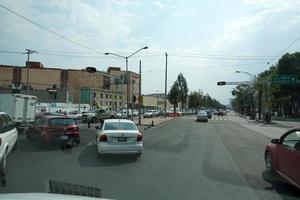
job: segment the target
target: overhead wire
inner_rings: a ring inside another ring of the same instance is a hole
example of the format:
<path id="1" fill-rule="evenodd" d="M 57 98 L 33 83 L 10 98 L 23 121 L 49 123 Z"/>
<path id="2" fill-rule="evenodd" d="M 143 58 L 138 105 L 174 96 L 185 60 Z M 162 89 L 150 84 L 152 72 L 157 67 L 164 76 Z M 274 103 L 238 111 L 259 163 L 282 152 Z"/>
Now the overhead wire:
<path id="1" fill-rule="evenodd" d="M 103 54 L 104 53 L 99 51 L 82 44 L 76 41 L 65 36 L 58 33 L 42 25 L 16 12 L 5 6 L 1 4 L 0 3 L 0 7 L 1 7 L 6 10 L 23 19 L 43 29 L 51 33 L 72 43 L 87 49 L 94 52 L 101 54 Z"/>

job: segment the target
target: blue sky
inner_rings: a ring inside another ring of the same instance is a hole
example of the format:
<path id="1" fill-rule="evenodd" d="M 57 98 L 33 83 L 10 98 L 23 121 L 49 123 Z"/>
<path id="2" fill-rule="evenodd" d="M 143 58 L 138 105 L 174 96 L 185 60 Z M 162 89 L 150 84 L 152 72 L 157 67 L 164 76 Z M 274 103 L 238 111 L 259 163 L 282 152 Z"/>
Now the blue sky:
<path id="1" fill-rule="evenodd" d="M 191 0 L 181 1 L 177 0 L 153 1 L 123 0 L 109 0 L 105 1 L 95 0 L 82 1 L 60 0 L 43 1 L 33 0 L 0 0 L 0 4 L 6 6 L 24 16 L 54 31 L 101 53 L 108 52 L 120 53 L 125 56 L 144 46 L 149 46 L 148 50 L 143 51 L 129 59 L 129 69 L 138 72 L 138 61 L 142 59 L 143 77 L 143 93 L 150 93 L 164 90 L 164 75 L 165 59 L 164 52 L 168 52 L 169 58 L 168 89 L 181 71 L 187 79 L 190 91 L 198 91 L 199 89 L 224 103 L 228 105 L 233 86 L 217 87 L 216 82 L 220 80 L 232 81 L 249 80 L 247 75 L 234 73 L 237 69 L 253 73 L 257 73 L 268 68 L 267 62 L 274 63 L 280 54 L 289 44 L 300 36 L 300 0 L 213 0 L 207 1 Z M 40 54 L 31 55 L 32 60 L 39 61 L 47 67 L 75 68 L 81 69 L 87 66 L 93 66 L 105 71 L 108 66 L 119 66 L 124 68 L 125 64 L 124 60 L 93 52 L 58 37 L 0 8 L 0 21 L 1 31 L 0 50 L 5 50 L 22 52 L 27 48 L 38 50 Z M 26 55 L 0 54 L 0 64 L 25 65 Z M 296 41 L 287 51 L 294 52 L 300 49 L 300 41 Z M 41 53 L 57 53 L 72 55 L 73 57 L 47 55 Z"/>

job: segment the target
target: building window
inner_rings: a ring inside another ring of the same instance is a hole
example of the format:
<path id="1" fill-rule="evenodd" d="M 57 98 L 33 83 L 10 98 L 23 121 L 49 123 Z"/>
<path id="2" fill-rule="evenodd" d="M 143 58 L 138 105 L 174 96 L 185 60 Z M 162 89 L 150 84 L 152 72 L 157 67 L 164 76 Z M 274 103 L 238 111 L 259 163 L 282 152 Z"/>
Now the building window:
<path id="1" fill-rule="evenodd" d="M 108 99 L 108 94 L 106 94 L 106 99 Z"/>
<path id="2" fill-rule="evenodd" d="M 110 100 L 112 97 L 112 95 L 110 95 Z"/>
<path id="3" fill-rule="evenodd" d="M 114 105 L 117 106 L 117 102 L 114 102 Z"/>
<path id="4" fill-rule="evenodd" d="M 100 105 L 102 106 L 102 101 L 100 101 Z"/>
<path id="5" fill-rule="evenodd" d="M 119 102 L 119 106 L 121 106 L 121 102 Z"/>
<path id="6" fill-rule="evenodd" d="M 117 95 L 115 95 L 115 101 L 117 99 Z"/>
<path id="7" fill-rule="evenodd" d="M 106 100 L 106 105 L 108 105 L 108 102 Z"/>
<path id="8" fill-rule="evenodd" d="M 100 93 L 101 100 L 103 97 L 103 93 Z"/>
<path id="9" fill-rule="evenodd" d="M 122 96 L 119 96 L 120 101 L 122 98 Z"/>
<path id="10" fill-rule="evenodd" d="M 112 104 L 111 100 L 109 104 L 110 104 L 111 107 Z"/>

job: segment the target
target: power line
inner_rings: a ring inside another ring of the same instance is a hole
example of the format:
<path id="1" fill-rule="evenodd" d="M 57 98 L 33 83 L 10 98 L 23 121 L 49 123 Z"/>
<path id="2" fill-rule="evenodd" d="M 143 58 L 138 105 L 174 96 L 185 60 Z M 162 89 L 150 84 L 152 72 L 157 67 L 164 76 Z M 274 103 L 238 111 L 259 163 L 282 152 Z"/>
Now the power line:
<path id="1" fill-rule="evenodd" d="M 300 37 L 297 37 L 296 39 L 292 41 L 289 45 L 276 56 L 277 59 L 284 53 L 293 45 L 300 39 Z M 254 74 L 256 74 L 260 73 L 264 68 L 271 64 L 269 62 L 265 65 Z M 272 64 L 274 64 L 273 62 Z"/>
<path id="2" fill-rule="evenodd" d="M 55 32 L 48 28 L 46 28 L 46 27 L 39 24 L 38 23 L 31 20 L 16 12 L 5 6 L 1 4 L 0 3 L 0 7 L 1 7 L 6 10 L 25 20 L 45 30 L 53 34 L 70 42 L 77 45 L 87 49 L 94 52 L 101 54 L 103 54 L 103 53 L 96 50 L 80 43 L 66 37 L 60 34 Z"/>
<path id="3" fill-rule="evenodd" d="M 0 50 L 0 53 L 15 54 L 24 54 L 22 52 L 10 51 Z"/>

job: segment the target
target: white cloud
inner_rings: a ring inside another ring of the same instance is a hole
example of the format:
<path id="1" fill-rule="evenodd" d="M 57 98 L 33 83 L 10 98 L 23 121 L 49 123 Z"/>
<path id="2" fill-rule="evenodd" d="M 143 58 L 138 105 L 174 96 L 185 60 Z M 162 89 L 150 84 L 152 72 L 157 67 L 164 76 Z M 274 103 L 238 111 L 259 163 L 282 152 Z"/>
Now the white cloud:
<path id="1" fill-rule="evenodd" d="M 295 7 L 300 4 L 299 0 L 244 0 L 244 3 L 247 5 L 256 6 L 254 7 L 261 8 L 274 8 L 291 7 Z"/>
<path id="2" fill-rule="evenodd" d="M 155 1 L 154 3 L 157 7 L 161 9 L 165 8 L 165 6 L 162 2 L 158 1 Z"/>

